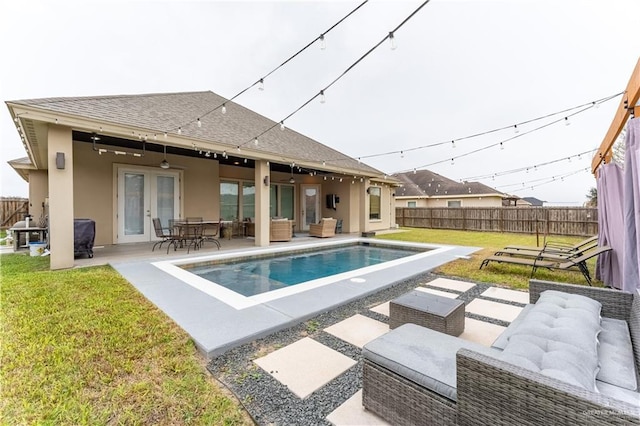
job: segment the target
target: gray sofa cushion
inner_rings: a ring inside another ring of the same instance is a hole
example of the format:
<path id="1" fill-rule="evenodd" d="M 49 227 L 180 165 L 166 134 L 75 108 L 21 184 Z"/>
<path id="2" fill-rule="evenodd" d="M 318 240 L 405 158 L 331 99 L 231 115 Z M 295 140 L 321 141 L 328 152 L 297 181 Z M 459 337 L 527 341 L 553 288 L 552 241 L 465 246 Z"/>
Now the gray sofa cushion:
<path id="1" fill-rule="evenodd" d="M 518 315 L 510 324 L 505 331 L 503 331 L 493 343 L 491 347 L 503 350 L 508 343 L 508 339 L 517 328 L 522 322 L 529 312 L 534 305 L 532 304 L 527 304 Z"/>
<path id="2" fill-rule="evenodd" d="M 599 370 L 598 357 L 598 336 L 601 331 L 600 320 L 601 303 L 586 297 L 553 291 L 545 291 L 521 321 L 512 329 L 500 358 L 515 365 L 576 385 L 588 390 L 597 392 L 595 381 Z"/>
<path id="3" fill-rule="evenodd" d="M 416 383 L 453 401 L 457 401 L 456 380 L 456 354 L 459 349 L 465 348 L 488 355 L 497 356 L 500 351 L 413 324 L 405 324 L 397 328 L 365 345 L 362 352 L 364 358 L 384 367 Z"/>
<path id="4" fill-rule="evenodd" d="M 640 395 L 637 391 L 633 391 L 617 386 L 612 385 L 608 383 L 597 380 L 596 385 L 601 394 L 605 395 L 618 400 L 624 401 L 633 405 L 640 408 Z"/>
<path id="5" fill-rule="evenodd" d="M 600 370 L 597 376 L 598 380 L 633 391 L 637 391 L 637 375 L 636 371 L 632 345 L 627 322 L 620 320 L 608 318 L 603 318 L 601 323 L 602 327 L 602 331 L 599 336 L 600 344 L 598 350 L 598 355 L 600 362 Z"/>
<path id="6" fill-rule="evenodd" d="M 511 336 L 507 345 L 499 358 L 505 361 L 529 370 L 543 374 L 592 391 L 598 391 L 595 385 L 596 375 L 598 368 L 598 360 L 595 354 L 590 355 L 586 352 L 572 345 L 538 336 L 521 334 Z"/>

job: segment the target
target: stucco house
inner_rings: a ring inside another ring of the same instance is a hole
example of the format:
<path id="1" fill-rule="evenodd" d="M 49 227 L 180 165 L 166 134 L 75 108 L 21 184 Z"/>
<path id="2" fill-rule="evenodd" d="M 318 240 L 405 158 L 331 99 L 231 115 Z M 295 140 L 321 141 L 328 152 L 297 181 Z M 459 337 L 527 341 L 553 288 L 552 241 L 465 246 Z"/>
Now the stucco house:
<path id="1" fill-rule="evenodd" d="M 394 174 L 393 177 L 399 180 L 402 186 L 396 189 L 395 207 L 499 207 L 503 205 L 503 200 L 507 195 L 495 189 L 478 182 L 458 182 L 428 170 L 416 170 L 415 172 L 401 173 Z"/>
<path id="2" fill-rule="evenodd" d="M 158 216 L 165 225 L 168 219 L 194 216 L 228 220 L 252 218 L 255 225 L 255 245 L 268 246 L 270 217 L 279 216 L 294 220 L 297 230 L 305 231 L 324 216 L 343 219 L 343 232 L 365 232 L 390 228 L 395 223 L 394 194 L 396 180 L 373 168 L 212 92 L 204 92 L 33 99 L 6 102 L 28 156 L 8 162 L 29 184 L 30 213 L 37 218 L 47 205 L 50 229 L 51 269 L 65 268 L 74 266 L 73 228 L 74 218 L 90 218 L 96 222 L 95 245 L 120 244 L 154 241 L 151 219 Z"/>

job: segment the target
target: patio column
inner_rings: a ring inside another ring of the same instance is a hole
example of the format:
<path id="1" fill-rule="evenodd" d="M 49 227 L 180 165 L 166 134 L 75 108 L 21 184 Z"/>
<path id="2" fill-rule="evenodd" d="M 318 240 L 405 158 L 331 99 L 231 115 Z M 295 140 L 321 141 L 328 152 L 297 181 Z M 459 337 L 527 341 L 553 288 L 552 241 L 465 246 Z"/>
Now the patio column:
<path id="1" fill-rule="evenodd" d="M 53 270 L 74 267 L 74 227 L 73 162 L 72 129 L 66 127 L 50 125 L 48 131 L 48 179 L 49 213 L 50 268 Z"/>
<path id="2" fill-rule="evenodd" d="M 368 232 L 370 228 L 369 217 L 370 208 L 369 201 L 369 195 L 366 191 L 366 189 L 369 185 L 369 180 L 365 179 L 363 183 L 359 182 L 359 181 L 355 183 L 357 193 L 359 194 L 360 205 L 359 208 L 360 215 L 359 219 L 360 223 L 360 233 Z"/>
<path id="3" fill-rule="evenodd" d="M 255 166 L 255 245 L 264 247 L 269 246 L 270 204 L 270 168 L 267 161 L 256 161 Z"/>

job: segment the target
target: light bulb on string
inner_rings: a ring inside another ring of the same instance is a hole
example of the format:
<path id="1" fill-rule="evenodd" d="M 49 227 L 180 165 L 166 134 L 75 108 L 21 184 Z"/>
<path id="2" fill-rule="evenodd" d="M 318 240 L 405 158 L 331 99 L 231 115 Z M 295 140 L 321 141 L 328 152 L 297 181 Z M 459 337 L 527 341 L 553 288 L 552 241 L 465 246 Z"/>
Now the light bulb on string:
<path id="1" fill-rule="evenodd" d="M 394 34 L 393 32 L 389 32 L 389 38 L 391 50 L 396 50 L 397 46 Z"/>
<path id="2" fill-rule="evenodd" d="M 320 102 L 324 104 L 326 102 L 325 93 L 324 95 L 324 90 L 321 90 L 320 93 Z"/>
<path id="3" fill-rule="evenodd" d="M 259 90 L 264 91 L 264 79 L 261 78 L 259 81 L 258 88 Z"/>
<path id="4" fill-rule="evenodd" d="M 400 151 L 400 157 L 403 158 L 404 158 L 404 152 L 402 151 Z"/>
<path id="5" fill-rule="evenodd" d="M 454 165 L 455 161 L 454 162 L 454 158 L 451 158 L 451 165 Z"/>
<path id="6" fill-rule="evenodd" d="M 566 117 L 564 118 L 565 126 L 568 126 L 572 123 L 570 122 L 568 117 Z"/>
<path id="7" fill-rule="evenodd" d="M 500 142 L 500 150 L 504 150 L 504 146 L 503 142 Z"/>
<path id="8" fill-rule="evenodd" d="M 197 125 L 199 129 L 200 127 L 201 129 L 202 125 L 200 118 L 197 119 Z"/>
<path id="9" fill-rule="evenodd" d="M 284 121 L 281 121 L 280 124 L 280 130 L 282 131 L 286 130 L 285 129 Z"/>
<path id="10" fill-rule="evenodd" d="M 167 136 L 167 132 L 164 132 L 164 137 L 166 140 Z"/>
<path id="11" fill-rule="evenodd" d="M 416 174 L 417 172 L 416 168 L 413 169 L 413 174 Z"/>
<path id="12" fill-rule="evenodd" d="M 455 141 L 455 140 L 452 140 L 451 143 L 453 145 L 451 145 L 454 150 L 456 148 Z"/>
<path id="13" fill-rule="evenodd" d="M 600 105 L 598 102 L 594 101 L 593 100 L 592 104 L 595 109 L 599 108 L 599 104 Z"/>
<path id="14" fill-rule="evenodd" d="M 227 110 L 226 108 L 226 104 L 223 104 L 221 108 L 221 112 L 222 114 L 226 114 Z"/>
<path id="15" fill-rule="evenodd" d="M 321 34 L 319 38 L 320 44 L 320 48 L 321 50 L 325 50 L 326 48 L 326 44 L 324 34 Z"/>
<path id="16" fill-rule="evenodd" d="M 258 146 L 259 142 L 257 136 L 254 140 L 254 145 L 257 146 Z"/>
<path id="17" fill-rule="evenodd" d="M 517 124 L 515 124 L 514 127 L 514 133 L 517 134 L 519 133 L 519 130 Z"/>
<path id="18" fill-rule="evenodd" d="M 178 130 L 177 132 L 180 136 L 182 133 L 181 127 L 178 127 Z"/>
<path id="19" fill-rule="evenodd" d="M 571 157 L 568 157 L 568 162 L 571 163 L 572 161 Z"/>

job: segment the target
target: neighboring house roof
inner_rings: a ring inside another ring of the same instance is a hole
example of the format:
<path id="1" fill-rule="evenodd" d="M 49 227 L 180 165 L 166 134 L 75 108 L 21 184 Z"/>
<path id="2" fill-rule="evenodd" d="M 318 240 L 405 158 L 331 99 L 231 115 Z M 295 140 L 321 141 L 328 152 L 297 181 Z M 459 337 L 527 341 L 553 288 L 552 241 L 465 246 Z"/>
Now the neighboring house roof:
<path id="1" fill-rule="evenodd" d="M 538 198 L 532 197 L 522 197 L 522 200 L 524 200 L 529 203 L 533 206 L 543 206 L 545 201 L 537 199 Z"/>
<path id="2" fill-rule="evenodd" d="M 504 194 L 490 187 L 479 182 L 457 182 L 436 173 L 426 170 L 416 170 L 415 172 L 401 173 L 392 175 L 404 184 L 396 190 L 396 197 L 419 198 L 426 198 L 460 196 L 504 196 Z"/>
<path id="3" fill-rule="evenodd" d="M 164 131 L 185 145 L 197 144 L 207 148 L 207 144 L 214 144 L 230 151 L 240 146 L 244 155 L 259 158 L 265 154 L 276 156 L 285 163 L 292 161 L 327 165 L 326 169 L 357 171 L 366 175 L 383 177 L 384 173 L 343 154 L 338 151 L 288 128 L 282 131 L 277 123 L 259 114 L 209 91 L 176 93 L 83 97 L 29 99 L 6 102 L 15 118 L 15 109 L 25 108 L 18 118 L 27 122 L 40 112 L 55 114 L 64 126 L 68 122 L 75 128 L 78 119 L 104 123 L 104 132 L 108 131 L 109 124 L 138 129 L 140 133 L 129 137 L 136 140 L 140 134 L 148 137 L 151 143 L 155 134 L 158 143 L 162 144 Z M 30 154 L 35 156 L 34 162 L 37 166 L 43 161 L 32 149 Z M 226 107 L 226 115 L 219 110 L 207 113 L 224 103 Z M 253 144 L 253 139 L 271 127 L 275 127 L 259 137 L 258 145 Z M 81 130 L 98 132 L 98 128 L 89 130 L 77 127 Z M 202 124 L 200 128 L 197 124 L 198 117 Z M 37 132 L 32 132 L 35 140 Z"/>

